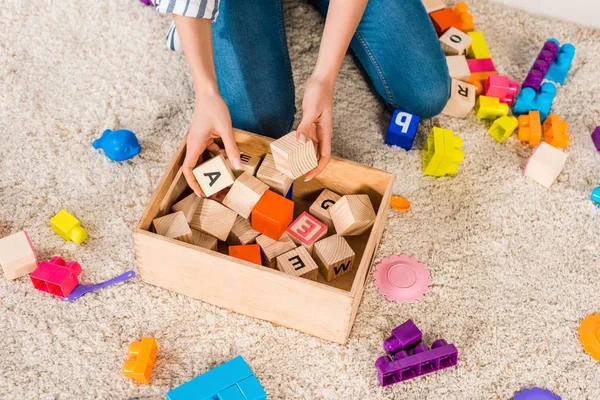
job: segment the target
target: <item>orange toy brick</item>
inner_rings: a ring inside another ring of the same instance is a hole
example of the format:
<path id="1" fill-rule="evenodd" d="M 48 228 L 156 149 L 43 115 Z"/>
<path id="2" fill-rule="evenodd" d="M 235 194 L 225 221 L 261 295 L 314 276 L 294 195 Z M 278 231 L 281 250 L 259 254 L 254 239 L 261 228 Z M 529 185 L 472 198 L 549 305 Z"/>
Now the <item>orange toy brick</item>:
<path id="1" fill-rule="evenodd" d="M 133 378 L 137 383 L 144 384 L 148 384 L 151 376 L 153 367 L 156 359 L 158 348 L 157 344 L 154 338 L 142 338 L 141 342 L 132 342 L 129 347 L 128 351 L 129 359 L 124 364 L 122 369 L 124 377 Z"/>
<path id="2" fill-rule="evenodd" d="M 568 123 L 561 120 L 559 116 L 555 114 L 550 114 L 545 121 L 543 125 L 544 135 L 544 141 L 556 148 L 562 148 L 564 149 L 568 147 L 570 141 L 570 137 L 567 133 L 568 127 Z"/>
<path id="3" fill-rule="evenodd" d="M 538 146 L 541 142 L 542 134 L 542 130 L 539 111 L 532 110 L 526 115 L 522 115 L 518 117 L 519 130 L 518 131 L 518 138 L 521 142 L 525 142 L 532 146 Z"/>
<path id="4" fill-rule="evenodd" d="M 438 36 L 440 36 L 446 32 L 450 27 L 454 27 L 461 30 L 462 25 L 462 21 L 452 8 L 446 8 L 441 10 L 430 13 L 429 15 L 431 19 Z"/>
<path id="5" fill-rule="evenodd" d="M 261 258 L 261 252 L 259 244 L 251 244 L 249 245 L 243 245 L 229 246 L 229 255 L 236 258 L 250 262 L 255 264 L 262 265 Z"/>
<path id="6" fill-rule="evenodd" d="M 294 203 L 282 196 L 268 189 L 256 204 L 252 211 L 252 228 L 257 231 L 277 241 L 282 236 L 286 229 L 293 219 Z"/>
<path id="7" fill-rule="evenodd" d="M 459 29 L 464 32 L 470 32 L 475 30 L 474 21 L 473 16 L 469 13 L 469 9 L 468 5 L 464 2 L 460 2 L 455 5 L 454 11 L 457 16 L 458 16 L 461 22 Z"/>

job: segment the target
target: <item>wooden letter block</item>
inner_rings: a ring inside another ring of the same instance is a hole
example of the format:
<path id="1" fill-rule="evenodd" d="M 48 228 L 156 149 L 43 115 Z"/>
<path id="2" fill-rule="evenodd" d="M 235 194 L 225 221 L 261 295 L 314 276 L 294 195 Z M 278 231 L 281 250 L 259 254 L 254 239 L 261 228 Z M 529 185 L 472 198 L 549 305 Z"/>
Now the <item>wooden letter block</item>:
<path id="1" fill-rule="evenodd" d="M 327 189 L 324 189 L 315 201 L 310 207 L 309 212 L 318 219 L 329 227 L 333 228 L 333 222 L 331 218 L 329 210 L 341 197 L 341 196 Z"/>
<path id="2" fill-rule="evenodd" d="M 317 281 L 318 273 L 318 266 L 305 248 L 299 247 L 284 254 L 277 257 L 277 269 L 288 274 L 305 278 L 310 280 Z"/>
<path id="3" fill-rule="evenodd" d="M 277 170 L 293 180 L 301 176 L 317 167 L 318 162 L 314 144 L 310 139 L 306 139 L 306 143 L 302 144 L 296 140 L 296 132 L 294 131 L 269 144 L 271 149 Z"/>
<path id="4" fill-rule="evenodd" d="M 314 257 L 322 276 L 324 277 L 326 281 L 330 281 L 352 271 L 354 261 L 355 253 L 345 239 L 339 235 L 335 235 L 320 241 L 315 244 L 314 253 Z"/>
<path id="5" fill-rule="evenodd" d="M 221 154 L 210 159 L 194 169 L 193 173 L 205 195 L 208 197 L 233 184 L 235 178 L 224 157 Z"/>
<path id="6" fill-rule="evenodd" d="M 192 244 L 196 245 L 196 246 L 200 247 L 214 251 L 218 251 L 218 242 L 217 238 L 194 229 L 192 229 Z"/>
<path id="7" fill-rule="evenodd" d="M 446 4 L 441 0 L 422 0 L 422 2 L 428 14 L 442 9 L 446 8 Z"/>
<path id="8" fill-rule="evenodd" d="M 300 216 L 289 225 L 286 231 L 295 243 L 304 247 L 307 249 L 308 253 L 312 254 L 313 244 L 322 238 L 327 234 L 328 228 L 326 225 L 305 211 Z"/>
<path id="9" fill-rule="evenodd" d="M 471 47 L 470 47 L 466 55 L 470 58 L 477 59 L 491 59 L 491 55 L 488 48 L 485 38 L 482 32 L 478 31 L 468 32 L 468 34 L 472 39 Z"/>
<path id="10" fill-rule="evenodd" d="M 248 218 L 252 210 L 261 197 L 269 188 L 267 185 L 247 172 L 243 172 L 234 183 L 223 200 L 222 204 L 230 208 L 244 218 Z"/>
<path id="11" fill-rule="evenodd" d="M 296 248 L 295 244 L 286 232 L 278 240 L 274 240 L 265 235 L 261 235 L 256 238 L 256 243 L 260 245 L 263 257 L 263 265 L 272 268 L 276 268 L 276 258 L 282 254 Z"/>
<path id="12" fill-rule="evenodd" d="M 213 236 L 223 241 L 226 240 L 235 222 L 237 215 L 235 212 L 215 201 L 210 199 L 202 199 L 190 223 L 191 227 Z"/>
<path id="13" fill-rule="evenodd" d="M 445 8 L 431 13 L 429 15 L 436 31 L 438 36 L 440 36 L 446 32 L 449 28 L 454 27 L 458 29 L 462 28 L 462 22 L 459 16 L 455 13 L 453 9 L 449 8 Z"/>
<path id="14" fill-rule="evenodd" d="M 185 216 L 188 223 L 190 222 L 195 212 L 195 211 L 201 200 L 195 193 L 193 193 L 176 203 L 172 206 L 172 210 L 174 213 L 179 211 L 183 212 Z"/>
<path id="15" fill-rule="evenodd" d="M 37 258 L 32 244 L 26 232 L 24 231 L 0 239 L 0 265 L 3 269 L 4 275 L 8 280 L 13 280 L 29 274 L 35 270 L 37 266 Z"/>
<path id="16" fill-rule="evenodd" d="M 183 241 L 188 243 L 192 243 L 193 236 L 185 215 L 182 211 L 179 211 L 153 220 L 153 224 L 157 234 L 167 237 Z"/>
<path id="17" fill-rule="evenodd" d="M 476 100 L 476 88 L 472 85 L 456 79 L 452 79 L 451 92 L 450 98 L 446 106 L 442 112 L 443 114 L 459 118 L 465 118 L 474 107 Z"/>
<path id="18" fill-rule="evenodd" d="M 228 234 L 227 243 L 234 245 L 245 245 L 254 242 L 256 238 L 261 234 L 252 228 L 248 220 L 238 215 L 229 235 Z"/>
<path id="19" fill-rule="evenodd" d="M 247 245 L 229 246 L 229 255 L 236 258 L 250 262 L 255 264 L 262 265 L 261 260 L 261 252 L 259 244 L 251 244 Z"/>
<path id="20" fill-rule="evenodd" d="M 471 73 L 466 57 L 462 55 L 455 56 L 447 56 L 446 59 L 451 79 L 453 78 L 465 81 L 469 80 Z"/>
<path id="21" fill-rule="evenodd" d="M 228 165 L 231 170 L 236 178 L 240 176 L 244 172 L 246 172 L 253 176 L 255 175 L 258 169 L 261 159 L 261 157 L 259 156 L 250 155 L 245 153 L 240 153 L 241 168 L 240 170 L 236 170 L 227 158 Z"/>
<path id="22" fill-rule="evenodd" d="M 541 142 L 541 143 L 532 154 L 524 170 L 524 175 L 549 188 L 556 179 L 563 169 L 567 158 L 567 154 L 545 142 Z"/>
<path id="23" fill-rule="evenodd" d="M 452 27 L 439 38 L 442 48 L 445 54 L 450 56 L 455 55 L 465 55 L 470 46 L 472 42 L 472 38 L 467 34 L 456 28 Z"/>
<path id="24" fill-rule="evenodd" d="M 278 240 L 286 230 L 293 218 L 294 203 L 286 198 L 271 191 L 267 190 L 257 203 L 252 211 L 252 228 L 261 233 L 268 236 L 274 240 Z"/>
<path id="25" fill-rule="evenodd" d="M 560 119 L 558 115 L 554 114 L 550 114 L 545 121 L 543 125 L 544 133 L 544 141 L 554 147 L 566 149 L 568 146 L 570 141 L 570 137 L 567 132 L 568 128 L 568 123 Z"/>
<path id="26" fill-rule="evenodd" d="M 330 214 L 336 230 L 337 234 L 341 236 L 349 236 L 360 235 L 372 226 L 375 220 L 376 215 L 368 195 L 361 194 L 359 195 L 348 195 L 344 196 L 333 205 L 330 209 Z"/>
<path id="27" fill-rule="evenodd" d="M 209 198 L 222 204 L 224 199 L 229 192 L 230 191 L 230 187 L 228 187 L 223 189 L 211 196 L 209 196 Z"/>
<path id="28" fill-rule="evenodd" d="M 538 146 L 541 142 L 542 134 L 542 130 L 539 111 L 532 110 L 526 115 L 520 115 L 518 118 L 519 128 L 518 133 L 518 137 L 521 142 L 525 142 L 532 146 Z"/>
<path id="29" fill-rule="evenodd" d="M 274 159 L 272 154 L 268 152 L 265 156 L 257 172 L 256 177 L 268 185 L 272 191 L 283 196 L 287 194 L 293 182 L 293 180 L 276 169 Z"/>

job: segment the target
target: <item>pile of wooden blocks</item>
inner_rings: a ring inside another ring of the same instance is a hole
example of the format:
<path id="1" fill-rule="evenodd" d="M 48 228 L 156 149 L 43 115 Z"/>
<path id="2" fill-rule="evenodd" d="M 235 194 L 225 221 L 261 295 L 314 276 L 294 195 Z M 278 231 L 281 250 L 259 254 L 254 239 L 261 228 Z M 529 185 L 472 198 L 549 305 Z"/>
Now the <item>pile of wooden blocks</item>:
<path id="1" fill-rule="evenodd" d="M 219 241 L 225 245 L 230 256 L 252 263 L 278 269 L 286 273 L 316 281 L 320 273 L 324 281 L 330 281 L 352 271 L 355 253 L 344 236 L 361 235 L 374 224 L 376 215 L 368 194 L 339 195 L 325 188 L 307 211 L 299 211 L 292 200 L 293 181 L 316 167 L 318 163 L 314 143 L 308 139 L 305 144 L 297 141 L 294 131 L 271 143 L 271 152 L 264 155 L 241 154 L 242 170 L 233 171 L 230 162 L 221 155 L 215 156 L 194 169 L 193 173 L 207 198 L 202 198 L 193 193 L 182 198 L 172 206 L 173 213 L 154 219 L 153 224 L 156 233 L 213 251 L 219 251 Z"/>

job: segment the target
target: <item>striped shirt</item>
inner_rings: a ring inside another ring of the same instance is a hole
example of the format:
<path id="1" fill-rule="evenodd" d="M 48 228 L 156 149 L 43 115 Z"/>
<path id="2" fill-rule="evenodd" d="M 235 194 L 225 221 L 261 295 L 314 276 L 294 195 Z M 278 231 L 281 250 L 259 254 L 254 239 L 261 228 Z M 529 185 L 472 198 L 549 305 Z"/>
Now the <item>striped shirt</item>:
<path id="1" fill-rule="evenodd" d="M 189 17 L 209 19 L 214 22 L 218 14 L 219 2 L 221 0 L 154 0 L 154 5 L 156 10 L 162 13 L 166 13 L 179 15 Z"/>

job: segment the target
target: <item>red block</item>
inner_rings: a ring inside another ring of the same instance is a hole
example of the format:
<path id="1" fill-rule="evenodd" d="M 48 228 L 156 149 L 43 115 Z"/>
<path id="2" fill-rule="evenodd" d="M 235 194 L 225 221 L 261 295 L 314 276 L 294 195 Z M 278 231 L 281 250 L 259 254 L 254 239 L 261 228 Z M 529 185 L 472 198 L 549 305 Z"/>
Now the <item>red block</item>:
<path id="1" fill-rule="evenodd" d="M 30 275 L 34 288 L 61 297 L 67 297 L 79 283 L 78 277 L 82 271 L 80 264 L 74 261 L 67 263 L 60 256 L 55 256 L 49 261 L 43 261 Z"/>
<path id="2" fill-rule="evenodd" d="M 431 19 L 438 36 L 440 36 L 447 31 L 450 27 L 454 27 L 460 30 L 463 26 L 463 23 L 460 17 L 456 14 L 454 10 L 450 8 L 446 8 L 441 10 L 430 13 L 429 15 Z"/>
<path id="3" fill-rule="evenodd" d="M 486 96 L 498 98 L 501 102 L 506 104 L 510 106 L 514 103 L 515 97 L 519 89 L 519 84 L 515 81 L 511 81 L 508 76 L 496 75 L 490 75 L 487 80 L 485 86 L 485 94 Z"/>

